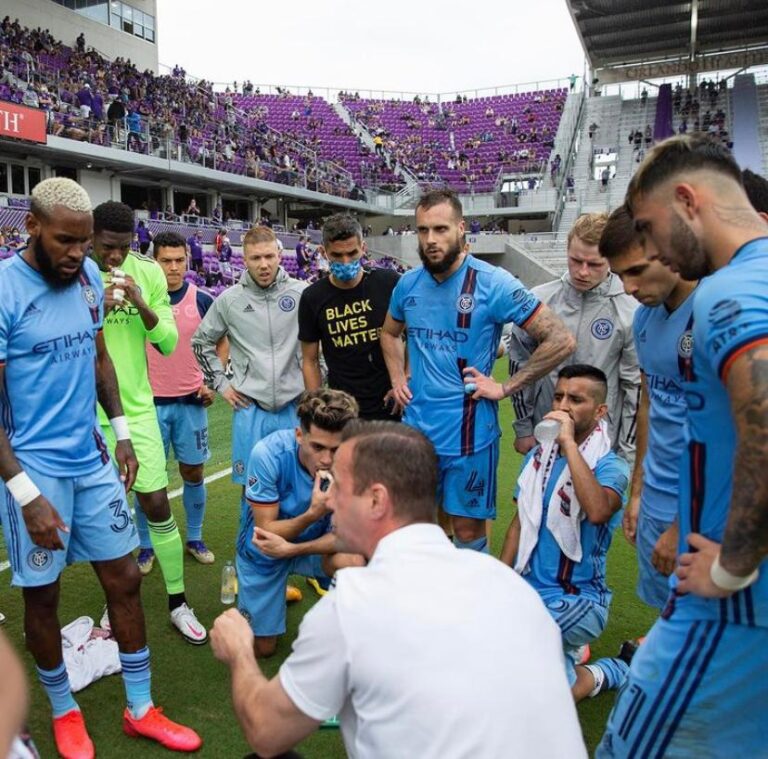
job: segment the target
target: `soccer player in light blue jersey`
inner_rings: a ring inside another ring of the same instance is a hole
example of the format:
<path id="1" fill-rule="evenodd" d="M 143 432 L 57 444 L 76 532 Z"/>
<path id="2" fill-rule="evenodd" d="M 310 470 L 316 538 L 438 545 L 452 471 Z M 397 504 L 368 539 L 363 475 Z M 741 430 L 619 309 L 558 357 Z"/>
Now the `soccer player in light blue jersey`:
<path id="1" fill-rule="evenodd" d="M 278 638 L 286 630 L 286 585 L 290 573 L 326 581 L 340 565 L 363 563 L 355 558 L 347 561 L 341 553 L 326 562 L 326 556 L 336 552 L 336 540 L 330 529 L 330 513 L 327 506 L 329 471 L 345 425 L 359 414 L 355 399 L 343 391 L 320 388 L 300 396 L 297 412 L 300 424 L 297 429 L 276 431 L 254 445 L 248 463 L 245 495 L 246 503 L 242 509 L 236 549 L 236 564 L 238 579 L 238 607 L 249 622 L 254 636 L 254 649 L 257 656 L 266 658 L 275 652 Z M 269 550 L 277 544 L 278 551 Z"/>
<path id="2" fill-rule="evenodd" d="M 768 457 L 768 226 L 751 205 L 743 187 L 740 169 L 728 151 L 704 136 L 677 136 L 653 147 L 628 187 L 627 203 L 637 229 L 653 244 L 654 255 L 687 280 L 702 279 L 693 297 L 693 351 L 690 375 L 683 385 L 688 407 L 689 439 L 680 465 L 680 553 L 670 601 L 632 661 L 628 680 L 616 703 L 596 756 L 602 757 L 764 756 L 768 745 L 768 721 L 764 712 L 768 697 Z"/>
<path id="3" fill-rule="evenodd" d="M 407 272 L 395 287 L 380 339 L 396 402 L 405 409 L 403 421 L 424 433 L 434 445 L 440 460 L 440 498 L 443 510 L 451 517 L 456 546 L 488 552 L 486 520 L 496 518 L 496 475 L 499 436 L 498 401 L 550 371 L 573 351 L 576 342 L 557 316 L 535 298 L 511 273 L 470 256 L 464 249 L 465 224 L 460 203 L 455 193 L 440 190 L 426 193 L 415 207 L 419 252 L 423 266 Z M 524 368 L 502 384 L 490 377 L 504 323 L 515 322 L 532 336 L 539 345 Z M 407 337 L 410 377 L 406 374 L 403 332 Z"/>
<path id="4" fill-rule="evenodd" d="M 641 601 L 662 611 L 669 594 L 668 579 L 675 569 L 678 540 L 677 512 L 679 489 L 678 467 L 686 441 L 687 410 L 683 385 L 691 371 L 693 293 L 697 283 L 686 281 L 659 261 L 651 258 L 654 254 L 652 240 L 644 240 L 635 230 L 633 220 L 623 205 L 612 213 L 603 232 L 599 245 L 601 255 L 610 261 L 611 270 L 622 279 L 626 292 L 641 304 L 634 314 L 634 340 L 641 370 L 641 393 L 637 429 L 637 454 L 632 483 L 632 494 L 623 519 L 624 534 L 629 542 L 636 546 L 639 569 L 637 591 Z"/>
<path id="5" fill-rule="evenodd" d="M 26 225 L 30 238 L 28 247 L 0 265 L 0 510 L 0 515 L 12 570 L 12 583 L 24 589 L 26 644 L 37 665 L 38 675 L 52 705 L 54 738 L 61 757 L 94 757 L 94 748 L 73 695 L 63 659 L 58 608 L 60 574 L 68 562 L 90 561 L 104 590 L 112 628 L 117 641 L 128 705 L 123 716 L 123 729 L 128 735 L 149 737 L 172 749 L 194 751 L 203 743 L 194 731 L 170 721 L 152 703 L 149 653 L 140 598 L 141 575 L 131 553 L 137 541 L 125 494 L 134 483 L 138 467 L 120 400 L 116 375 L 103 338 L 104 291 L 96 264 L 85 256 L 94 226 L 89 197 L 81 187 L 69 179 L 52 178 L 35 186 Z M 115 457 L 121 477 L 113 464 L 96 415 L 97 398 L 106 413 L 116 436 Z"/>
<path id="6" fill-rule="evenodd" d="M 541 597 L 561 632 L 569 685 L 576 701 L 620 686 L 626 676 L 627 662 L 621 658 L 603 658 L 587 666 L 581 663 L 584 649 L 601 634 L 607 623 L 612 594 L 606 583 L 606 558 L 613 534 L 620 520 L 629 478 L 627 461 L 611 450 L 611 439 L 607 422 L 607 377 L 601 370 L 591 365 L 573 364 L 560 369 L 555 387 L 552 409 L 545 418 L 559 422 L 559 433 L 555 441 L 534 446 L 524 460 L 515 495 L 518 509 L 508 529 L 500 559 L 522 575 Z"/>

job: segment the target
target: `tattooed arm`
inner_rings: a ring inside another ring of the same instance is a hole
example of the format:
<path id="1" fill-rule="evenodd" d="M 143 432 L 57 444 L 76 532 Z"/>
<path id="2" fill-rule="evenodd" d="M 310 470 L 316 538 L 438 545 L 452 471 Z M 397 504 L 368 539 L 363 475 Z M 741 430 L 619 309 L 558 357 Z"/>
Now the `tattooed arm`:
<path id="1" fill-rule="evenodd" d="M 542 304 L 534 318 L 524 328 L 528 335 L 536 341 L 537 346 L 525 364 L 503 384 L 497 382 L 491 377 L 487 377 L 473 367 L 469 367 L 464 370 L 465 382 L 475 384 L 477 388 L 473 395 L 473 399 L 485 398 L 498 401 L 519 391 L 523 387 L 545 375 L 568 357 L 576 349 L 576 339 L 566 327 L 560 318 L 546 305 Z"/>
<path id="2" fill-rule="evenodd" d="M 680 580 L 678 588 L 681 592 L 690 592 L 709 597 L 724 597 L 730 594 L 712 582 L 710 574 L 711 565 L 719 553 L 721 567 L 736 577 L 748 577 L 768 554 L 768 480 L 765 475 L 768 464 L 768 344 L 757 344 L 736 359 L 730 368 L 727 377 L 727 386 L 736 427 L 738 443 L 734 462 L 732 495 L 722 545 L 696 534 L 688 535 L 688 543 L 696 552 L 681 555 L 677 573 Z"/>
<path id="3" fill-rule="evenodd" d="M 760 344 L 745 353 L 733 363 L 728 374 L 727 386 L 737 430 L 738 443 L 734 465 L 732 498 L 721 551 L 721 564 L 727 571 L 739 576 L 749 575 L 768 554 L 768 480 L 765 475 L 768 464 L 768 345 Z"/>

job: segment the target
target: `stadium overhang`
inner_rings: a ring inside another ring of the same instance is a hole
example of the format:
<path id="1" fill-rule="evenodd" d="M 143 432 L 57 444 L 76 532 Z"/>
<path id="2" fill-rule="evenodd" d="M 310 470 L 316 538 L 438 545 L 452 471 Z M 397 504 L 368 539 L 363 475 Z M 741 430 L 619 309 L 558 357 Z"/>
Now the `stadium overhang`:
<path id="1" fill-rule="evenodd" d="M 708 71 L 747 68 L 768 63 L 768 2 L 764 0 L 696 0 L 680 3 L 663 0 L 565 0 L 593 74 L 602 84 L 695 74 Z"/>

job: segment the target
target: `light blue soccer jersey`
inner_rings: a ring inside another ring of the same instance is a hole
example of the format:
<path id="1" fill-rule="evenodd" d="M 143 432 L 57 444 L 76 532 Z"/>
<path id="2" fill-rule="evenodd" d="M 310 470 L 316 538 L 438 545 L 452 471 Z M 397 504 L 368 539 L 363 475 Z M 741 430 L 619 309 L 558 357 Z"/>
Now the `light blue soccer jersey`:
<path id="1" fill-rule="evenodd" d="M 103 311 L 103 287 L 96 263 L 86 258 L 80 276 L 72 285 L 59 289 L 52 288 L 19 254 L 0 264 L 0 363 L 5 364 L 5 385 L 0 394 L 0 419 L 16 456 L 24 463 L 47 474 L 69 478 L 85 475 L 102 467 L 109 456 L 96 418 L 95 339 L 102 325 Z"/>
<path id="2" fill-rule="evenodd" d="M 541 306 L 540 302 L 511 273 L 467 255 L 463 265 L 445 281 L 439 282 L 421 266 L 402 275 L 393 293 L 389 308 L 390 315 L 399 322 L 405 322 L 411 374 L 409 385 L 413 396 L 402 421 L 422 431 L 431 441 L 439 455 L 466 456 L 482 450 L 499 437 L 498 403 L 484 399 L 475 401 L 464 392 L 463 369 L 472 366 L 487 376 L 491 373 L 496 356 L 503 325 L 510 321 L 524 328 Z"/>
<path id="3" fill-rule="evenodd" d="M 314 481 L 310 474 L 300 462 L 295 429 L 274 432 L 256 444 L 251 451 L 246 474 L 246 498 L 256 504 L 268 504 L 279 503 L 278 519 L 291 519 L 306 512 L 310 504 Z M 238 552 L 249 560 L 268 565 L 281 560 L 267 557 L 252 544 L 254 523 L 251 507 L 246 503 L 241 514 L 240 529 L 237 541 Z M 309 526 L 291 542 L 306 542 L 320 537 L 328 531 L 330 514 Z"/>
<path id="4" fill-rule="evenodd" d="M 606 556 L 611 543 L 612 536 L 621 519 L 622 511 L 617 511 L 606 524 L 594 525 L 584 518 L 580 526 L 582 561 L 575 563 L 563 554 L 553 535 L 546 526 L 548 506 L 555 487 L 567 462 L 565 456 L 560 455 L 556 459 L 547 482 L 543 498 L 543 509 L 538 541 L 529 561 L 530 571 L 524 577 L 537 591 L 545 602 L 564 595 L 575 595 L 608 607 L 612 594 L 605 583 Z M 593 471 L 598 483 L 617 492 L 625 504 L 629 477 L 629 468 L 625 459 L 610 451 L 598 461 Z M 539 454 L 541 447 L 537 446 L 525 456 L 521 472 L 533 457 Z M 514 497 L 519 498 L 519 484 Z"/>
<path id="5" fill-rule="evenodd" d="M 697 532 L 714 541 L 722 542 L 730 507 L 737 436 L 726 387 L 728 372 L 734 360 L 754 345 L 768 343 L 768 236 L 746 244 L 738 250 L 729 264 L 702 281 L 694 294 L 693 359 L 691 378 L 684 385 L 688 406 L 689 442 L 684 451 L 680 473 L 680 552 L 688 550 L 685 540 L 689 532 Z M 690 594 L 671 598 L 662 616 L 675 619 L 712 619 L 739 624 L 768 626 L 768 559 L 761 562 L 759 579 L 752 586 L 725 599 L 707 599 Z M 677 585 L 673 575 L 671 586 Z"/>
<path id="6" fill-rule="evenodd" d="M 641 510 L 649 517 L 665 522 L 673 522 L 678 510 L 679 463 L 686 441 L 687 406 L 682 385 L 685 377 L 691 372 L 693 294 L 670 313 L 663 304 L 655 307 L 639 306 L 634 315 L 633 332 L 640 368 L 644 372 L 649 399 L 649 424 L 647 449 L 643 462 L 643 486 Z"/>

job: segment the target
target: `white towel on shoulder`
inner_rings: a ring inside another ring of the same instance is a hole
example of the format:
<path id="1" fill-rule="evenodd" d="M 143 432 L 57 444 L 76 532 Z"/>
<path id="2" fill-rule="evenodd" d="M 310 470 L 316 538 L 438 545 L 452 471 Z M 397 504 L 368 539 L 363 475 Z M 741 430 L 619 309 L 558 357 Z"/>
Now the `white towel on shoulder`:
<path id="1" fill-rule="evenodd" d="M 519 477 L 518 511 L 521 527 L 519 545 L 514 570 L 521 574 L 528 573 L 530 558 L 538 542 L 543 510 L 543 497 L 559 451 L 559 444 L 552 442 L 539 446 Z M 580 538 L 581 507 L 574 491 L 569 468 L 565 465 L 553 489 L 547 513 L 546 527 L 550 530 L 563 553 L 574 562 L 580 562 L 582 558 Z M 590 469 L 594 469 L 600 459 L 611 450 L 611 442 L 607 422 L 603 419 L 579 447 L 579 451 Z"/>

